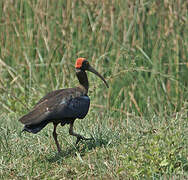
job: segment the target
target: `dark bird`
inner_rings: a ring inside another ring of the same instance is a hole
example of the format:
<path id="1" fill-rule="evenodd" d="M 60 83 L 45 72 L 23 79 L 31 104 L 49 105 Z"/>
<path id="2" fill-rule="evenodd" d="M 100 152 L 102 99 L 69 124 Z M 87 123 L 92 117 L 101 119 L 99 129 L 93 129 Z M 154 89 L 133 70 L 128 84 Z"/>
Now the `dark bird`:
<path id="1" fill-rule="evenodd" d="M 87 94 L 88 92 L 89 84 L 86 72 L 86 70 L 91 72 L 95 74 L 103 80 L 108 88 L 108 85 L 104 78 L 93 68 L 85 58 L 78 58 L 75 65 L 76 73 L 78 79 L 80 83 L 78 87 L 56 90 L 49 93 L 45 96 L 39 100 L 39 101 L 30 112 L 19 119 L 19 121 L 25 125 L 23 130 L 32 133 L 37 133 L 43 129 L 47 124 L 52 122 L 54 126 L 53 136 L 59 153 L 61 150 L 57 137 L 56 129 L 59 122 L 63 126 L 66 124 L 70 124 L 69 134 L 77 137 L 76 145 L 81 139 L 85 140 L 89 140 L 92 138 L 86 138 L 83 136 L 74 132 L 73 129 L 73 124 L 76 118 L 83 119 L 88 112 L 90 104 L 90 100 Z"/>

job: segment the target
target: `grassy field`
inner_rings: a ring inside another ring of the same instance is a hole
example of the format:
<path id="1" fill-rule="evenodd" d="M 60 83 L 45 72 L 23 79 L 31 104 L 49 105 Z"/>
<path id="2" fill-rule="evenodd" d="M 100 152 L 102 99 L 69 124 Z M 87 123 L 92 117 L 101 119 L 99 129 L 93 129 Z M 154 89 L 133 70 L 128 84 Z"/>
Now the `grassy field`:
<path id="1" fill-rule="evenodd" d="M 15 1 L 7 0 L 0 2 L 0 123 L 0 179 L 188 179 L 188 32 L 188 2 L 181 0 L 158 0 L 116 0 L 110 1 L 100 0 L 71 1 L 61 0 L 57 1 L 43 0 L 21 0 Z M 23 125 L 17 121 L 21 116 L 29 111 L 40 98 L 50 91 L 62 88 L 75 87 L 78 83 L 75 75 L 74 64 L 77 57 L 87 57 L 91 65 L 106 78 L 110 89 L 105 88 L 102 81 L 92 74 L 88 73 L 90 84 L 89 95 L 91 99 L 91 108 L 85 119 L 75 121 L 75 127 L 76 131 L 88 137 L 92 136 L 95 140 L 81 143 L 75 147 L 76 139 L 68 135 L 68 126 L 58 128 L 59 139 L 63 152 L 58 155 L 52 135 L 53 128 L 51 123 L 37 135 L 21 132 Z"/>

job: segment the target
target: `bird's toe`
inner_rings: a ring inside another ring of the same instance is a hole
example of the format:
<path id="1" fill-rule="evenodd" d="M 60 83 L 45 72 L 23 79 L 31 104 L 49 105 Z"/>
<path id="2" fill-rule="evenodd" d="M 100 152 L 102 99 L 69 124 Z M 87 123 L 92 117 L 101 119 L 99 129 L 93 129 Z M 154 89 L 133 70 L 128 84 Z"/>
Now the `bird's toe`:
<path id="1" fill-rule="evenodd" d="M 83 136 L 79 135 L 77 138 L 76 144 L 78 144 L 80 140 L 93 140 L 93 138 L 87 138 Z"/>

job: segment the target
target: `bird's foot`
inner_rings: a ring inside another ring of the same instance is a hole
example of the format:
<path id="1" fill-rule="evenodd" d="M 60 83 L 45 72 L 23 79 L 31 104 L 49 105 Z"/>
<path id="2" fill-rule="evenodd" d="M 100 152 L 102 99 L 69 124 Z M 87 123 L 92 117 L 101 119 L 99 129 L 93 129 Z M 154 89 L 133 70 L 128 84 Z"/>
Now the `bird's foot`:
<path id="1" fill-rule="evenodd" d="M 62 151 L 61 148 L 58 148 L 58 154 L 61 154 Z"/>
<path id="2" fill-rule="evenodd" d="M 78 144 L 80 140 L 92 140 L 94 138 L 87 138 L 83 136 L 79 135 L 78 137 L 77 135 L 77 139 L 76 144 Z"/>

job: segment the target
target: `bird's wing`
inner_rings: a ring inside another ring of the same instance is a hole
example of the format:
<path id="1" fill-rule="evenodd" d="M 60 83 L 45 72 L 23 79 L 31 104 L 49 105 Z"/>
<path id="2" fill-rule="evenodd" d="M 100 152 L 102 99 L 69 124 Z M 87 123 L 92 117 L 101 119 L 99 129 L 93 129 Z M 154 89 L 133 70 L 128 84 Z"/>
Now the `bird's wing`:
<path id="1" fill-rule="evenodd" d="M 45 101 L 43 101 L 43 103 L 39 105 L 27 114 L 20 118 L 19 121 L 26 125 L 37 124 L 47 119 L 47 118 L 51 112 L 49 110 L 47 106 L 47 100 Z"/>
<path id="2" fill-rule="evenodd" d="M 50 98 L 55 96 L 60 93 L 61 93 L 66 89 L 60 89 L 58 90 L 57 90 L 50 92 L 43 97 L 38 101 L 34 107 L 34 108 L 39 105 L 39 104 L 44 102 L 45 100 L 50 99 Z"/>
<path id="3" fill-rule="evenodd" d="M 32 110 L 27 114 L 20 118 L 19 121 L 26 125 L 37 124 L 47 119 L 49 116 L 51 112 L 48 107 L 49 107 L 49 101 L 50 99 L 55 97 L 56 96 L 60 93 L 63 93 L 65 89 L 59 89 L 61 90 L 56 90 L 49 93 L 39 100 Z"/>
<path id="4" fill-rule="evenodd" d="M 87 113 L 89 109 L 90 101 L 88 96 L 87 95 L 83 96 L 81 91 L 78 91 L 80 90 L 75 88 L 71 88 L 69 89 L 63 89 L 55 91 L 53 91 L 42 98 L 35 106 L 32 111 L 20 118 L 19 121 L 26 125 L 30 125 L 37 124 L 43 121 L 48 120 L 62 120 L 65 118 L 84 118 Z"/>

